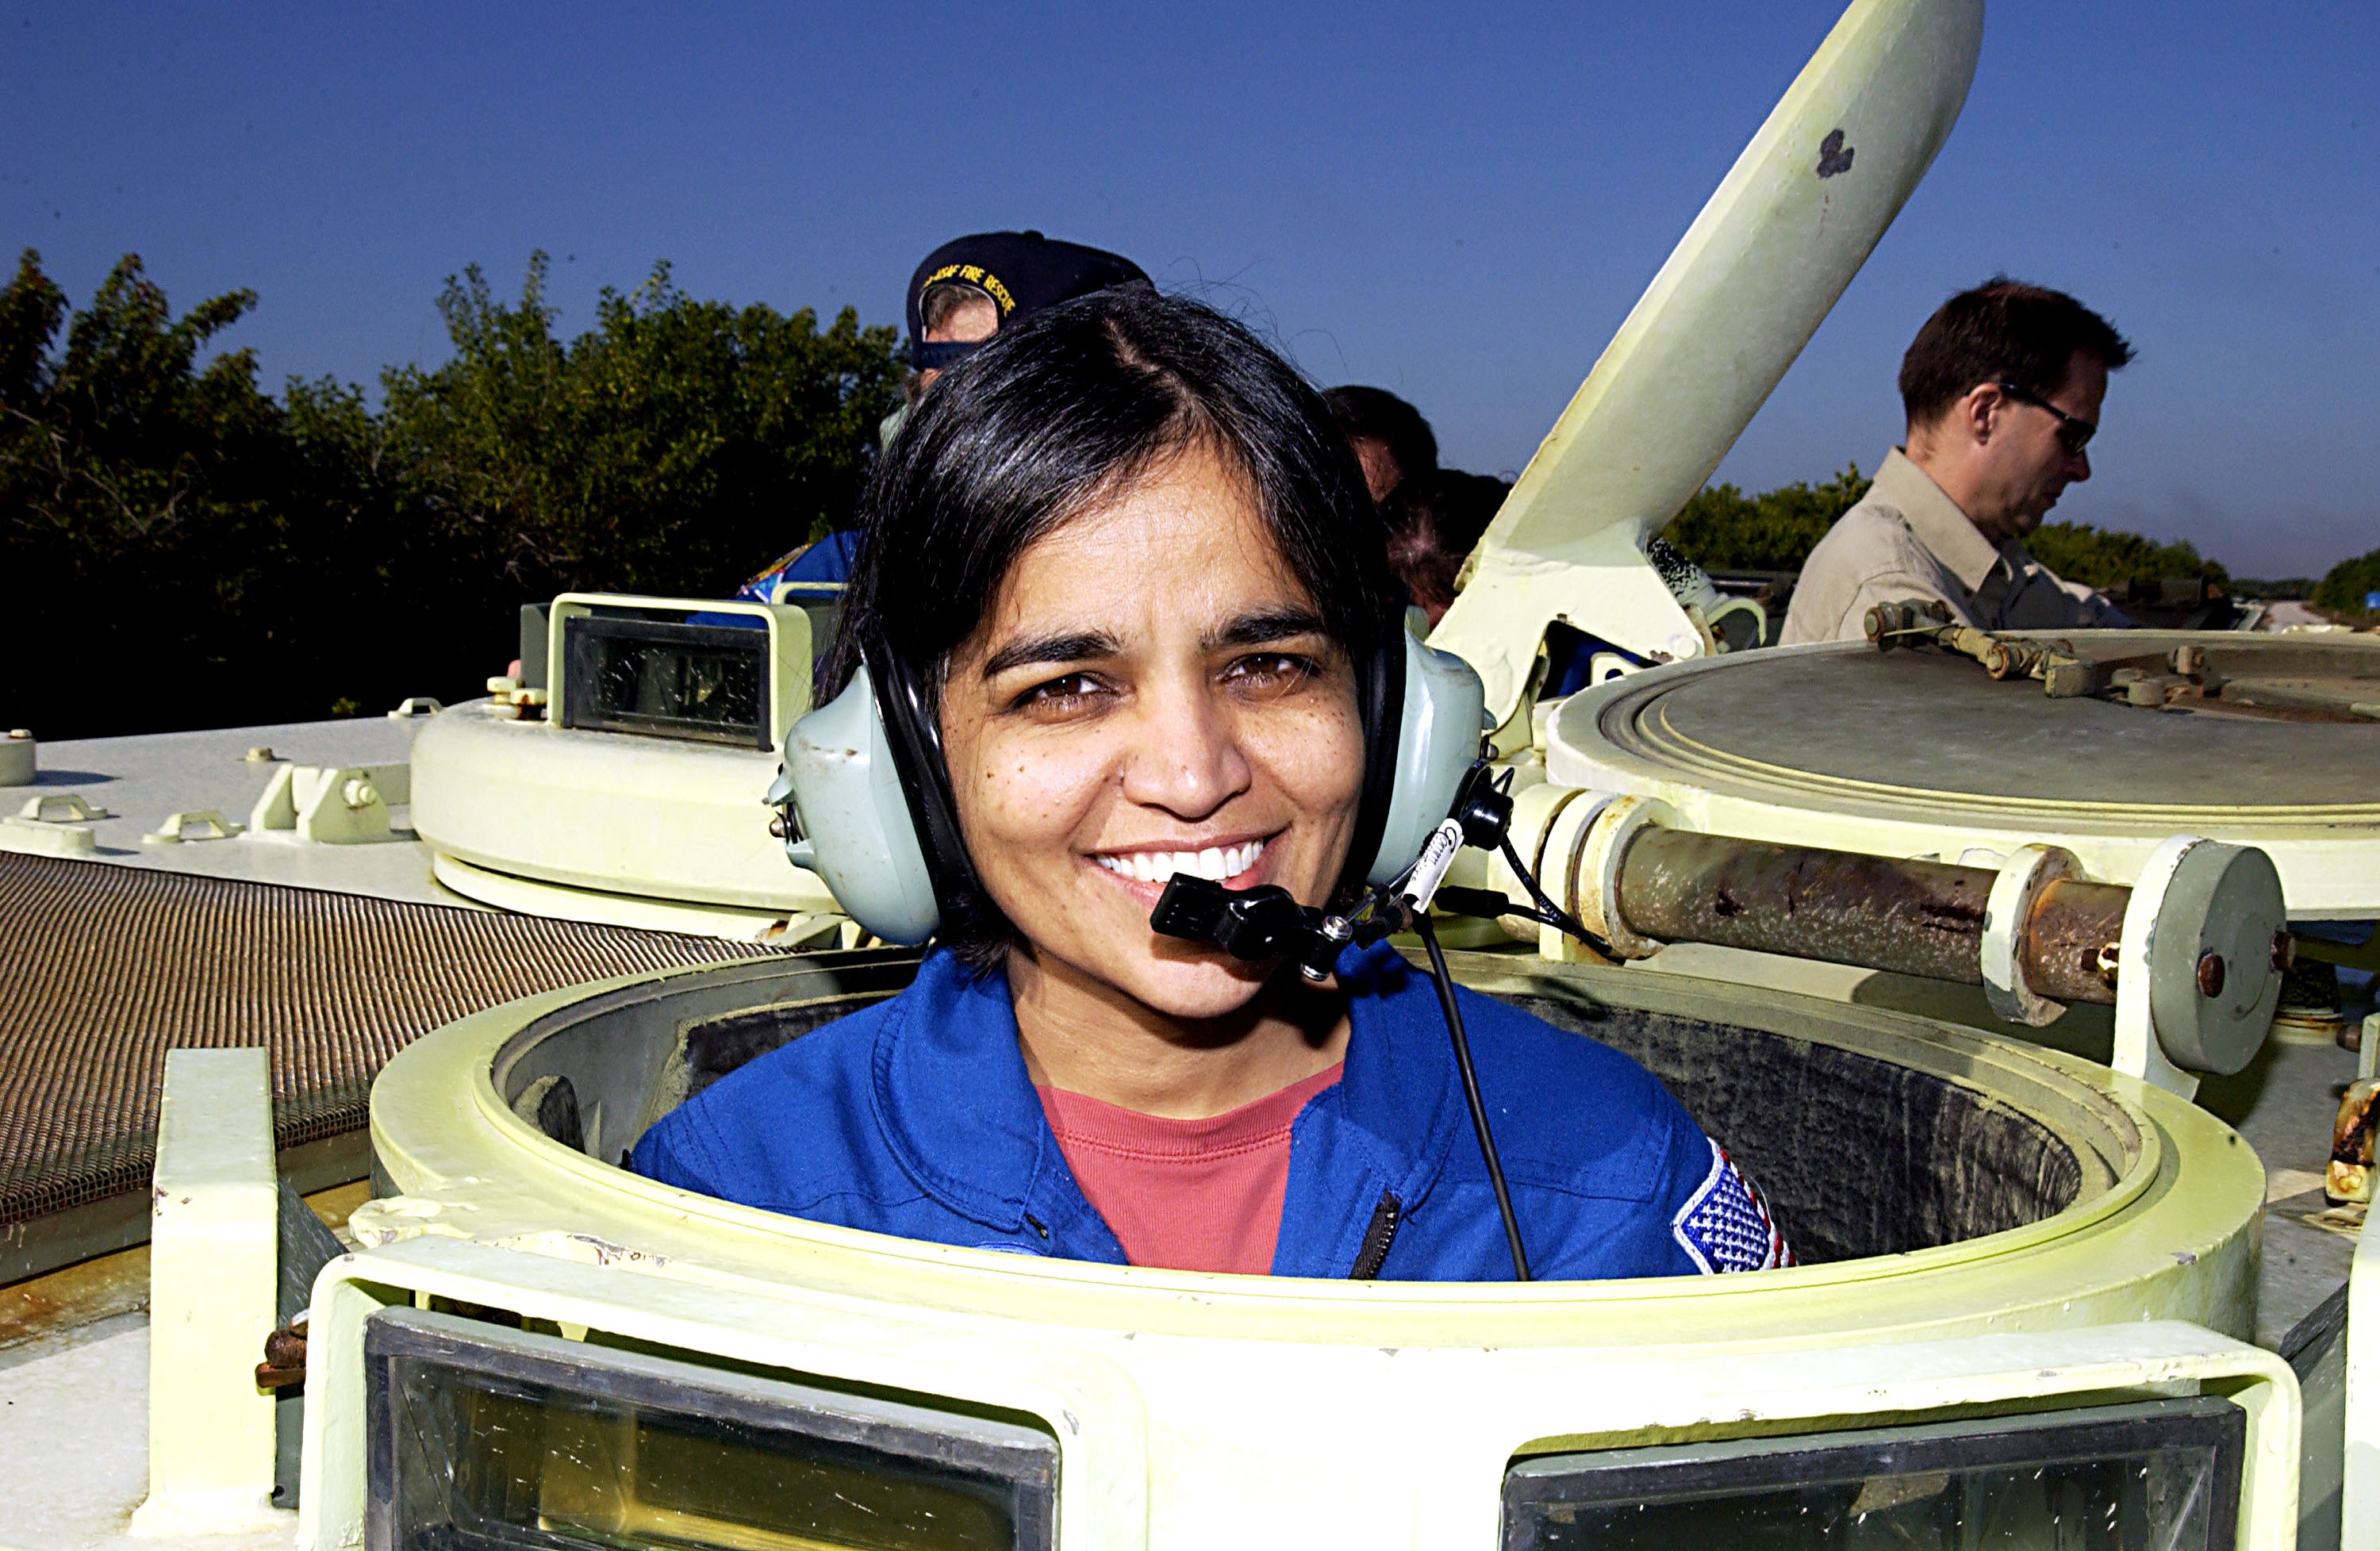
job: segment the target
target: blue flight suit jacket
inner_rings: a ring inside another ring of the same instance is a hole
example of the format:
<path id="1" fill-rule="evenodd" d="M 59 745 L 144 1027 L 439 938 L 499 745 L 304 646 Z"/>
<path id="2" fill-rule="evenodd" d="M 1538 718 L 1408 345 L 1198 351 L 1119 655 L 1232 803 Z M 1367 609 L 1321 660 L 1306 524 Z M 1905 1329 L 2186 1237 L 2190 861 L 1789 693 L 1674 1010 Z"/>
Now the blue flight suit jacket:
<path id="1" fill-rule="evenodd" d="M 812 1032 L 729 1074 L 646 1132 L 630 1159 L 637 1172 L 689 1190 L 815 1220 L 968 1247 L 1121 1264 L 1123 1251 L 1076 1184 L 1026 1073 L 1004 975 L 974 975 L 947 951 L 935 951 L 900 995 Z M 1542 1279 L 1669 1275 L 1790 1264 L 1784 1242 L 1756 1194 L 1652 1075 L 1623 1055 L 1494 1000 L 1457 988 L 1482 1092 L 1533 1275 Z M 1384 945 L 1347 951 L 1337 967 L 1353 1024 L 1341 1081 L 1309 1101 L 1295 1119 L 1273 1275 L 1429 1280 L 1510 1280 L 1513 1270 L 1435 992 L 1426 976 Z"/>

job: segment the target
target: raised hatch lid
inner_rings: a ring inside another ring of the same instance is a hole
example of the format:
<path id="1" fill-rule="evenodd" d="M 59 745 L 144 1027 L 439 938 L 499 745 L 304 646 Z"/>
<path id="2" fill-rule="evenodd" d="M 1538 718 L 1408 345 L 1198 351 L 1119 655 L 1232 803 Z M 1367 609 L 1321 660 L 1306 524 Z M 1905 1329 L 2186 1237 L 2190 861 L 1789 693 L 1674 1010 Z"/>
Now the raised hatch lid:
<path id="1" fill-rule="evenodd" d="M 2035 680 L 1993 681 L 1976 662 L 1930 648 L 1882 653 L 1862 644 L 1767 651 L 1659 669 L 1574 697 L 1558 710 L 1548 734 L 1549 773 L 1558 782 L 1663 796 L 1714 831 L 1897 854 L 1957 854 L 2038 841 L 2070 845 L 2108 880 L 2125 881 L 2158 839 L 2183 831 L 2259 843 L 2276 854 L 2293 912 L 2332 908 L 2351 915 L 2380 912 L 2380 641 L 2223 633 L 2088 632 L 2059 636 L 2084 656 L 2139 658 L 2187 644 L 2207 654 L 2206 687 L 2158 710 L 2103 698 L 2050 698 Z"/>

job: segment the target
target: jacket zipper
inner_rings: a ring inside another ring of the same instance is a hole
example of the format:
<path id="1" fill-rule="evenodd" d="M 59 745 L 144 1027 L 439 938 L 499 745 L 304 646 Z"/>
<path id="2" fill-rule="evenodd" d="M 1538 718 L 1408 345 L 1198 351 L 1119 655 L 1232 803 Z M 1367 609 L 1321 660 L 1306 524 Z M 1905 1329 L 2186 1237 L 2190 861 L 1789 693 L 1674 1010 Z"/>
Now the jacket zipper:
<path id="1" fill-rule="evenodd" d="M 1366 1280 L 1376 1279 L 1384 1263 L 1402 1218 L 1402 1205 L 1391 1193 L 1384 1190 L 1373 1212 L 1349 1279 Z"/>

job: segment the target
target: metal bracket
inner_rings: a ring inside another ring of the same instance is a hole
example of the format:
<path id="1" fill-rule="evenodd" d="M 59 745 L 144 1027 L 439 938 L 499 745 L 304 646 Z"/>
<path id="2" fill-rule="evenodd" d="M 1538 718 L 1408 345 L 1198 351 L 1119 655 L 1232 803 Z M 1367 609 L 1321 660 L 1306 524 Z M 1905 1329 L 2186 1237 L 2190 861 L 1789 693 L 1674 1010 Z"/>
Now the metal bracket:
<path id="1" fill-rule="evenodd" d="M 96 834 L 85 821 L 113 818 L 110 810 L 93 806 L 78 793 L 42 794 L 27 799 L 18 813 L 0 820 L 0 851 L 75 858 L 97 854 Z"/>
<path id="2" fill-rule="evenodd" d="M 251 811 L 248 838 L 322 843 L 355 843 L 391 840 L 390 807 L 409 801 L 409 765 L 392 765 L 328 769 L 285 765 L 279 768 Z"/>
<path id="3" fill-rule="evenodd" d="M 2242 1070 L 2264 1042 L 2277 999 L 2280 977 L 2275 945 L 2285 927 L 2285 906 L 2277 872 L 2261 850 L 2178 835 L 2157 846 L 2134 883 L 2119 939 L 2114 1067 L 2185 1097 L 2194 1097 L 2198 1081 L 2181 1067 L 2226 1074 Z"/>
<path id="4" fill-rule="evenodd" d="M 1576 868 L 1581 922 L 1609 944 L 1614 952 L 1625 959 L 1648 958 L 1663 945 L 1627 927 L 1618 905 L 1619 874 L 1630 843 L 1645 828 L 1675 824 L 1676 814 L 1663 802 L 1640 795 L 1625 795 L 1609 802 L 1596 817 Z"/>
<path id="5" fill-rule="evenodd" d="M 157 830 L 143 833 L 144 843 L 164 844 L 227 839 L 239 833 L 244 827 L 229 820 L 218 810 L 188 810 L 171 813 Z"/>
<path id="6" fill-rule="evenodd" d="M 0 786 L 30 785 L 37 778 L 38 745 L 29 729 L 9 729 L 0 739 Z"/>
<path id="7" fill-rule="evenodd" d="M 0 818 L 0 852 L 74 858 L 96 854 L 95 832 L 89 826 L 43 821 L 15 815 Z"/>
<path id="8" fill-rule="evenodd" d="M 1615 798 L 1609 793 L 1569 788 L 1570 796 L 1559 799 L 1535 846 L 1534 874 L 1549 895 L 1575 915 L 1581 914 L 1592 891 L 1581 888 L 1584 852 L 1597 820 Z M 1540 956 L 1556 963 L 1603 962 L 1599 954 L 1559 927 L 1539 924 L 1535 930 Z M 1566 789 L 1548 787 L 1530 791 L 1558 793 Z M 1526 897 L 1524 886 L 1514 897 Z"/>
<path id="9" fill-rule="evenodd" d="M 2200 1079 L 2175 1067 L 2166 1057 L 2155 1035 L 2148 965 L 2164 898 L 2184 854 L 2204 842 L 2197 837 L 2175 836 L 2158 845 L 2134 881 L 2120 936 L 2112 1067 L 2187 1099 L 2194 1098 Z"/>
<path id="10" fill-rule="evenodd" d="M 2021 952 L 2034 904 L 2042 890 L 2055 880 L 2080 876 L 2079 861 L 2065 849 L 2041 844 L 2023 845 L 2001 866 L 1988 899 L 1979 952 L 1986 997 L 1996 1016 L 2037 1028 L 2052 1022 L 2067 1011 L 2064 1004 L 2036 994 L 2024 979 Z"/>
<path id="11" fill-rule="evenodd" d="M 95 807 L 79 794 L 67 793 L 40 795 L 27 800 L 19 810 L 19 818 L 45 823 L 69 823 L 114 817 L 111 811 L 103 807 Z"/>

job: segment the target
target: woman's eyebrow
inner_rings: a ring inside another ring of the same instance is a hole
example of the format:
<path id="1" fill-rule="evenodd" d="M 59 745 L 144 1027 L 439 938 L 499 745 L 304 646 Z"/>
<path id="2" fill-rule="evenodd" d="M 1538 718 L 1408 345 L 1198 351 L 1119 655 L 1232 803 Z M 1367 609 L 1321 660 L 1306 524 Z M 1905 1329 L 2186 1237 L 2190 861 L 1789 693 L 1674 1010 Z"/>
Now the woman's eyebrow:
<path id="1" fill-rule="evenodd" d="M 1326 625 L 1318 614 L 1304 609 L 1286 609 L 1258 612 L 1240 617 L 1203 638 L 1201 647 L 1209 650 L 1220 648 L 1259 646 L 1305 635 L 1328 633 Z"/>
<path id="2" fill-rule="evenodd" d="M 1103 632 L 1087 631 L 1049 635 L 1013 641 L 989 655 L 982 668 L 982 676 L 988 680 L 1020 667 L 1071 664 L 1121 654 L 1122 647 L 1115 637 Z"/>

